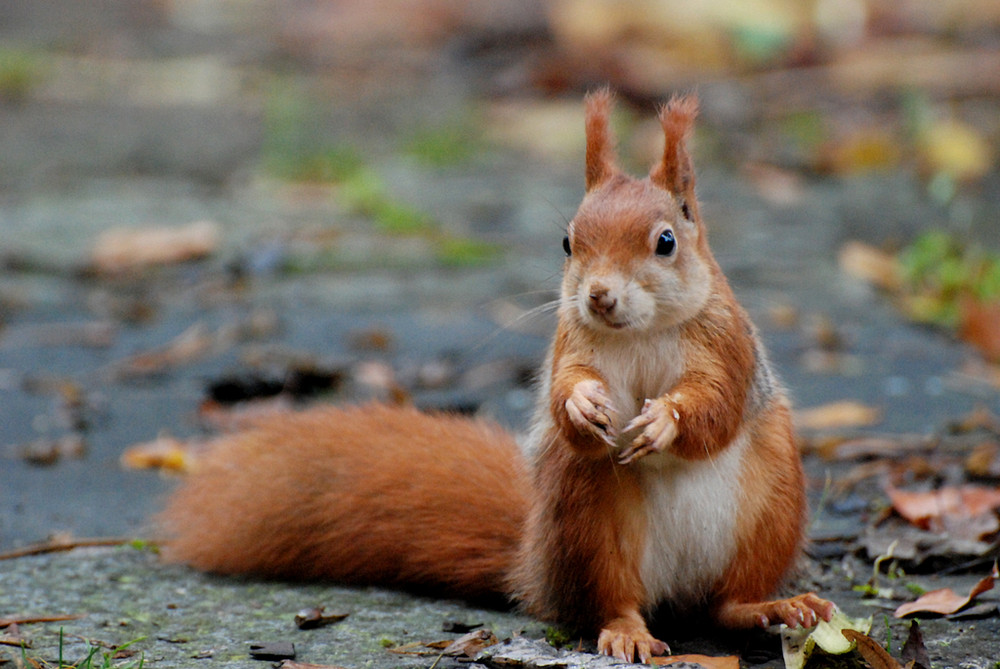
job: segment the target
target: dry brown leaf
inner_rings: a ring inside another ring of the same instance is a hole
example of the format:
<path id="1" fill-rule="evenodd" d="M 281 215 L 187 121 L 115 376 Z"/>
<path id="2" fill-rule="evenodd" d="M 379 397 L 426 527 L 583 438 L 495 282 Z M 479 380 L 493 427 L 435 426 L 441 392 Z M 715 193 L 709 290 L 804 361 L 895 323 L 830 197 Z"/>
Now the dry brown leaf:
<path id="1" fill-rule="evenodd" d="M 91 261 L 95 269 L 100 272 L 114 273 L 148 266 L 181 262 L 204 257 L 214 252 L 218 246 L 220 239 L 219 225 L 211 221 L 198 221 L 178 227 L 154 226 L 135 228 L 116 228 L 107 230 L 99 236 L 91 252 Z"/>
<path id="2" fill-rule="evenodd" d="M 921 529 L 939 531 L 976 521 L 984 517 L 993 516 L 995 525 L 996 521 L 994 510 L 1000 507 L 1000 488 L 990 488 L 982 486 L 967 485 L 965 486 L 949 486 L 926 492 L 910 492 L 887 486 L 886 493 L 897 513 Z"/>
<path id="3" fill-rule="evenodd" d="M 896 609 L 894 614 L 898 619 L 915 613 L 929 613 L 943 615 L 953 614 L 964 608 L 969 604 L 980 594 L 993 588 L 996 580 L 1000 577 L 996 561 L 991 573 L 975 584 L 968 595 L 964 597 L 956 593 L 950 588 L 945 588 L 929 592 L 923 595 L 916 600 L 902 605 Z"/>
<path id="4" fill-rule="evenodd" d="M 900 265 L 897 257 L 860 241 L 849 241 L 841 247 L 838 256 L 838 263 L 841 270 L 847 275 L 864 281 L 884 290 L 895 292 L 902 286 L 902 277 Z"/>
<path id="5" fill-rule="evenodd" d="M 200 445 L 195 443 L 182 441 L 168 435 L 161 435 L 155 440 L 130 446 L 124 450 L 120 458 L 121 465 L 129 469 L 157 469 L 179 473 L 190 472 L 195 466 Z"/>
<path id="6" fill-rule="evenodd" d="M 845 400 L 807 409 L 800 409 L 795 412 L 795 423 L 801 429 L 812 429 L 816 430 L 827 429 L 868 426 L 878 423 L 882 417 L 881 409 L 850 400 Z"/>
<path id="7" fill-rule="evenodd" d="M 968 456 L 965 461 L 965 469 L 968 474 L 978 477 L 990 477 L 995 478 L 1000 477 L 1000 444 L 993 441 L 987 441 L 977 445 Z"/>
<path id="8" fill-rule="evenodd" d="M 837 174 L 854 174 L 877 170 L 885 170 L 895 167 L 900 161 L 902 154 L 900 142 L 889 129 L 864 127 L 852 131 L 823 147 L 819 160 L 820 166 Z"/>
<path id="9" fill-rule="evenodd" d="M 307 630 L 318 628 L 341 621 L 347 618 L 349 613 L 324 615 L 325 607 L 314 607 L 300 610 L 294 618 L 295 623 L 298 629 Z"/>
<path id="10" fill-rule="evenodd" d="M 168 368 L 193 361 L 211 352 L 224 338 L 218 333 L 209 333 L 202 323 L 195 323 L 162 348 L 138 354 L 124 360 L 117 367 L 118 372 L 126 376 L 143 376 L 160 373 Z"/>
<path id="11" fill-rule="evenodd" d="M 1000 301 L 983 302 L 969 297 L 960 301 L 960 313 L 959 336 L 977 349 L 991 362 L 995 363 L 1000 362 Z"/>
<path id="12" fill-rule="evenodd" d="M 707 669 L 739 669 L 739 656 L 724 656 L 716 657 L 693 654 L 686 654 L 684 655 L 676 655 L 657 657 L 652 657 L 652 663 L 661 666 L 668 666 L 677 663 L 689 663 L 699 665 Z"/>
<path id="13" fill-rule="evenodd" d="M 449 656 L 464 656 L 470 658 L 474 657 L 485 648 L 496 644 L 499 642 L 497 638 L 491 630 L 483 629 L 479 629 L 468 633 L 451 643 L 443 650 L 443 654 Z"/>
<path id="14" fill-rule="evenodd" d="M 897 661 L 879 644 L 867 635 L 851 629 L 845 629 L 841 632 L 847 639 L 855 643 L 857 650 L 873 669 L 903 669 L 902 665 Z"/>
<path id="15" fill-rule="evenodd" d="M 881 437 L 874 436 L 849 439 L 837 438 L 816 439 L 809 443 L 810 449 L 828 460 L 861 460 L 871 458 L 899 458 L 903 456 L 914 456 L 918 454 L 933 451 L 939 441 L 924 435 L 902 435 Z"/>

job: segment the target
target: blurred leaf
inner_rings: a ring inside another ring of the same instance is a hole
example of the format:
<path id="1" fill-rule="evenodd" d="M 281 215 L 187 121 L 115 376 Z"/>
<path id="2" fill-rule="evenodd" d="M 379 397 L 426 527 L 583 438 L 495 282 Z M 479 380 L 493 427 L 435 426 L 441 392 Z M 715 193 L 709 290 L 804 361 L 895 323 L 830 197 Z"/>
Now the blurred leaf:
<path id="1" fill-rule="evenodd" d="M 128 469 L 157 469 L 177 473 L 186 473 L 193 469 L 197 461 L 197 453 L 202 445 L 183 441 L 167 435 L 161 435 L 152 441 L 133 445 L 125 449 L 120 458 L 121 465 Z"/>
<path id="2" fill-rule="evenodd" d="M 902 155 L 900 140 L 888 130 L 877 128 L 860 128 L 851 131 L 848 135 L 828 144 L 821 159 L 821 163 L 835 174 L 851 174 L 892 169 L 900 163 Z"/>
<path id="3" fill-rule="evenodd" d="M 94 269 L 100 272 L 113 273 L 144 268 L 148 266 L 177 263 L 205 257 L 215 252 L 221 242 L 221 227 L 213 221 L 196 221 L 189 224 L 177 226 L 122 227 L 109 229 L 100 234 L 91 250 L 91 262 Z"/>
<path id="4" fill-rule="evenodd" d="M 860 279 L 888 291 L 897 291 L 902 285 L 902 272 L 899 260 L 893 255 L 861 242 L 849 241 L 842 246 L 838 255 L 838 263 L 842 271 L 849 276 Z"/>
<path id="5" fill-rule="evenodd" d="M 894 510 L 901 516 L 919 528 L 938 532 L 945 531 L 977 540 L 1000 529 L 1000 524 L 994 511 L 1000 507 L 1000 489 L 971 485 L 959 486 L 947 486 L 924 492 L 910 492 L 887 485 L 886 492 Z"/>
<path id="6" fill-rule="evenodd" d="M 959 336 L 965 341 L 971 344 L 981 352 L 985 358 L 993 362 L 1000 362 L 1000 300 L 994 300 L 987 302 L 966 296 L 959 301 Z"/>
<path id="7" fill-rule="evenodd" d="M 882 415 L 881 409 L 863 404 L 855 401 L 846 400 L 831 403 L 808 409 L 800 409 L 795 412 L 795 423 L 799 429 L 824 429 L 867 426 L 875 424 L 881 421 Z"/>
<path id="8" fill-rule="evenodd" d="M 979 179 L 989 171 L 993 162 L 993 151 L 986 138 L 976 128 L 957 120 L 950 119 L 933 123 L 920 134 L 918 145 L 919 156 L 923 165 L 929 174 L 944 173 L 959 181 Z"/>

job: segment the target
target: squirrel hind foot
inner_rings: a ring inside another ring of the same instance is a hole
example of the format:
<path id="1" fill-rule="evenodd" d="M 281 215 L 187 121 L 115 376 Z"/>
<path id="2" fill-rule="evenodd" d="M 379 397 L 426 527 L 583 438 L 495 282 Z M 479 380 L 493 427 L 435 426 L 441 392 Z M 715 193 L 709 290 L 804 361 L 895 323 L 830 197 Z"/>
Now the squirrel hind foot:
<path id="1" fill-rule="evenodd" d="M 653 637 L 649 632 L 641 616 L 623 616 L 612 620 L 605 624 L 601 630 L 598 640 L 598 652 L 626 662 L 638 661 L 645 664 L 650 664 L 653 656 L 665 655 L 670 652 L 668 644 Z"/>
<path id="2" fill-rule="evenodd" d="M 755 627 L 767 627 L 773 624 L 783 623 L 790 627 L 814 627 L 820 620 L 829 621 L 833 615 L 836 606 L 831 602 L 823 599 L 811 592 L 784 599 L 761 602 L 744 603 L 733 601 L 725 602 L 716 612 L 716 620 L 721 626 L 732 629 L 747 629 Z"/>

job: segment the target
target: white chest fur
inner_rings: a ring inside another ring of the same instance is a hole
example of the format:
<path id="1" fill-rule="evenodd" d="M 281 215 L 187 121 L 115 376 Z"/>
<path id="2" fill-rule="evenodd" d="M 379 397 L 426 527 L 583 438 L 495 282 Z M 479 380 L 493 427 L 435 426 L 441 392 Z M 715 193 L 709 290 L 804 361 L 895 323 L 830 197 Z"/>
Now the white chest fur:
<path id="1" fill-rule="evenodd" d="M 663 396 L 674 386 L 684 370 L 682 348 L 677 336 L 665 336 L 652 339 L 634 337 L 611 339 L 594 350 L 593 366 L 606 379 L 612 407 L 617 412 L 615 426 L 619 430 L 639 413 L 645 400 Z M 625 442 L 630 441 L 634 435 L 621 435 Z"/>
<path id="2" fill-rule="evenodd" d="M 648 608 L 668 600 L 681 605 L 699 602 L 707 596 L 732 559 L 735 549 L 736 519 L 741 491 L 738 486 L 742 461 L 749 439 L 742 434 L 714 460 L 686 461 L 668 456 L 643 468 L 643 486 L 648 512 L 645 550 L 641 567 L 642 580 L 646 590 Z"/>

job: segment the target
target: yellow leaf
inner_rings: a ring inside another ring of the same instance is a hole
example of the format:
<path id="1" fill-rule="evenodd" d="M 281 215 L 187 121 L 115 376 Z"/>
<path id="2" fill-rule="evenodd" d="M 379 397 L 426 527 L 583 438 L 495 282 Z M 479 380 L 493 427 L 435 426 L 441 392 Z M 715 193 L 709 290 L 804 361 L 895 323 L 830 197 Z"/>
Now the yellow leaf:
<path id="1" fill-rule="evenodd" d="M 978 130 L 967 124 L 956 120 L 945 120 L 932 124 L 921 137 L 919 147 L 921 160 L 927 170 L 933 174 L 943 172 L 961 180 L 972 180 L 980 178 L 988 172 L 993 162 L 992 150 L 987 140 Z"/>
<path id="2" fill-rule="evenodd" d="M 868 406 L 856 401 L 844 400 L 823 405 L 808 409 L 801 409 L 795 412 L 795 423 L 801 429 L 811 429 L 815 430 L 826 429 L 869 426 L 877 423 L 883 418 L 880 408 Z"/>

